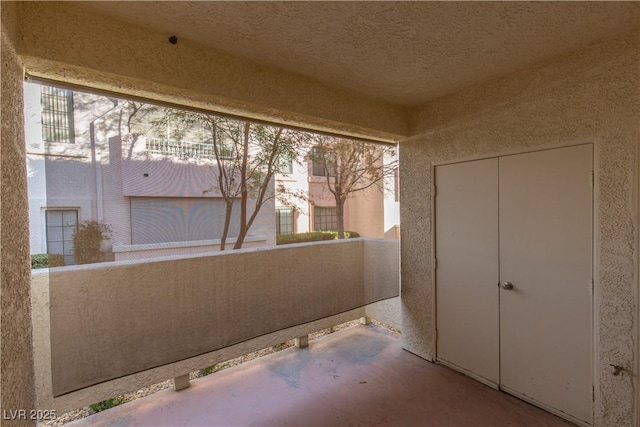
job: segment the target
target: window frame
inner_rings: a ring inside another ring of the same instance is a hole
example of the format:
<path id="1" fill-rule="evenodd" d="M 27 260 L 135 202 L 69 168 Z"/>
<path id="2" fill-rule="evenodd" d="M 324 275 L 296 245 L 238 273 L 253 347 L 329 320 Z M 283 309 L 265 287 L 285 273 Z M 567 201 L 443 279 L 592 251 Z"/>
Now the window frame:
<path id="1" fill-rule="evenodd" d="M 295 234 L 295 212 L 293 208 L 281 207 L 275 209 L 276 211 L 276 235 Z M 286 212 L 290 219 L 290 224 L 284 224 L 290 227 L 290 232 L 282 232 L 283 225 L 282 221 L 283 217 L 282 212 Z"/>
<path id="2" fill-rule="evenodd" d="M 54 143 L 75 144 L 74 114 L 74 94 L 72 90 L 60 88 L 54 86 L 40 85 L 41 121 L 42 137 L 43 143 Z"/>
<path id="3" fill-rule="evenodd" d="M 337 210 L 335 206 L 314 206 L 313 227 L 313 231 L 337 231 L 338 227 L 337 220 Z M 334 227 L 330 228 L 327 227 L 326 224 L 335 225 Z M 329 218 L 330 222 L 326 220 Z"/>
<path id="4" fill-rule="evenodd" d="M 44 209 L 45 215 L 45 229 L 46 253 L 50 255 L 53 254 L 61 255 L 64 257 L 65 265 L 73 265 L 75 262 L 73 251 L 73 234 L 77 231 L 80 219 L 79 210 L 78 208 L 65 208 L 49 207 Z M 75 222 L 71 236 L 67 239 L 65 239 L 65 228 L 71 228 L 72 226 L 65 225 L 64 219 L 65 213 L 75 213 Z M 54 212 L 60 212 L 62 216 L 62 225 L 51 225 L 52 218 L 50 218 L 50 213 Z M 53 228 L 60 228 L 61 232 L 62 240 L 58 241 L 52 240 L 51 233 Z M 62 254 L 55 252 L 51 252 L 52 243 L 62 243 Z"/>
<path id="5" fill-rule="evenodd" d="M 336 170 L 335 165 L 330 162 L 326 165 L 327 162 L 320 159 L 318 154 L 320 149 L 319 147 L 312 147 L 311 151 L 312 171 L 312 176 L 323 176 L 336 177 Z"/>

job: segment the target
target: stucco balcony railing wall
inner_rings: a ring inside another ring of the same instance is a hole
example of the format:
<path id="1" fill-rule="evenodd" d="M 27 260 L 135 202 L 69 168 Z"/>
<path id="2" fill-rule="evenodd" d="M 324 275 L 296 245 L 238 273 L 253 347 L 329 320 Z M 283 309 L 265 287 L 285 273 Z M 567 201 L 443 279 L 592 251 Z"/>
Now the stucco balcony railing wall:
<path id="1" fill-rule="evenodd" d="M 130 391 L 322 329 L 367 315 L 394 326 L 399 326 L 399 241 L 371 239 L 350 239 L 342 241 L 289 245 L 285 247 L 244 249 L 197 257 L 181 256 L 57 268 L 33 273 L 33 313 L 38 403 L 39 407 L 64 411 L 77 408 Z"/>
<path id="2" fill-rule="evenodd" d="M 202 240 L 148 244 L 128 245 L 113 245 L 112 250 L 114 255 L 115 261 L 134 260 L 145 259 L 169 256 L 186 255 L 205 255 L 219 252 L 221 245 L 221 239 L 212 239 L 208 240 Z M 245 238 L 243 245 L 244 248 L 255 248 L 268 246 L 268 241 L 266 236 L 262 235 L 250 235 Z M 227 247 L 232 247 L 236 240 L 235 238 L 230 238 L 226 240 Z"/>

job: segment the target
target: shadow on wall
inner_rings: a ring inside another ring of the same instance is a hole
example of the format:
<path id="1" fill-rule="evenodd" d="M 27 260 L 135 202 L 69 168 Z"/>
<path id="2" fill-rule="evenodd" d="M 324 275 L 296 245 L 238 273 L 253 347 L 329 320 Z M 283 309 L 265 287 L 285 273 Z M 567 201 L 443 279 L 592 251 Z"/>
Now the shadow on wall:
<path id="1" fill-rule="evenodd" d="M 400 240 L 400 225 L 396 224 L 391 227 L 387 230 L 385 231 L 384 238 L 387 239 Z"/>

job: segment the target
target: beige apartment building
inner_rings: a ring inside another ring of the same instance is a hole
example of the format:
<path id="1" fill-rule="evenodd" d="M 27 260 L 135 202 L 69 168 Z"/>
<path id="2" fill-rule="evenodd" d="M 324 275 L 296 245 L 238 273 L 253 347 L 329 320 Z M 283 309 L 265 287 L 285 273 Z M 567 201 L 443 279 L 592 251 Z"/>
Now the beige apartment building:
<path id="1" fill-rule="evenodd" d="M 337 230 L 336 200 L 328 187 L 335 184 L 332 176 L 327 177 L 325 169 L 308 155 L 303 155 L 290 163 L 290 167 L 276 176 L 276 186 L 283 185 L 289 192 L 303 194 L 305 198 L 288 197 L 286 201 L 276 200 L 276 229 L 278 234 L 302 233 L 310 231 Z M 344 224 L 345 230 L 357 232 L 361 237 L 388 238 L 399 239 L 399 199 L 396 174 L 365 190 L 351 193 L 345 203 Z"/>
<path id="2" fill-rule="evenodd" d="M 216 174 L 212 148 L 206 133 L 195 125 L 181 139 L 171 138 L 171 129 L 153 129 L 152 122 L 162 116 L 162 111 L 150 104 L 137 103 L 134 111 L 132 102 L 125 99 L 36 83 L 25 83 L 25 131 L 29 195 L 30 245 L 32 254 L 46 253 L 64 255 L 66 265 L 74 264 L 73 249 L 73 234 L 80 221 L 96 220 L 109 226 L 112 232 L 110 240 L 102 244 L 109 260 L 129 260 L 182 254 L 211 253 L 219 250 L 226 205 L 219 191 L 214 186 Z M 275 246 L 274 201 L 270 200 L 263 205 L 243 247 Z M 239 215 L 237 211 L 231 218 L 228 241 L 232 244 L 239 231 Z M 275 189 L 272 182 L 268 190 L 273 194 Z"/>
<path id="3" fill-rule="evenodd" d="M 73 232 L 81 221 L 94 220 L 109 225 L 112 231 L 111 239 L 103 245 L 109 260 L 137 259 L 178 254 L 210 253 L 219 249 L 226 205 L 215 185 L 214 155 L 209 134 L 198 124 L 153 124 L 165 114 L 163 107 L 27 81 L 25 85 L 25 136 L 26 140 L 30 214 L 30 245 L 32 254 L 46 253 L 64 255 L 66 265 L 73 264 Z M 302 147 L 299 159 L 288 163 L 270 186 L 271 200 L 262 206 L 244 247 L 273 246 L 276 235 L 323 230 L 337 230 L 335 201 L 328 188 L 325 171 L 305 156 L 310 147 Z M 365 237 L 385 237 L 385 224 L 395 220 L 390 230 L 395 237 L 399 212 L 394 176 L 365 191 L 355 193 L 348 198 L 345 207 L 345 227 Z M 231 243 L 239 231 L 239 214 L 237 203 L 228 235 Z M 283 205 L 276 192 L 303 193 L 305 199 L 291 198 L 289 205 Z M 173 132 L 177 126 L 187 127 L 177 139 Z"/>

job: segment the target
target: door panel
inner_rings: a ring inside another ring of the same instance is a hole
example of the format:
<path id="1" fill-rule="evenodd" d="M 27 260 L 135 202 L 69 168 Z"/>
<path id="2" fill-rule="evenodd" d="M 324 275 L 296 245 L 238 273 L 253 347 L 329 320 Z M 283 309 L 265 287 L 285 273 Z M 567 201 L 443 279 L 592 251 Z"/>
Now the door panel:
<path id="1" fill-rule="evenodd" d="M 436 167 L 437 200 L 436 204 L 437 292 L 437 326 L 438 332 L 437 359 L 455 366 L 495 384 L 499 381 L 498 260 L 498 159 L 483 160 Z"/>
<path id="2" fill-rule="evenodd" d="M 503 157 L 499 158 L 499 181 L 500 281 L 513 283 L 513 290 L 500 289 L 500 363 L 501 385 L 526 397 L 590 423 L 592 419 L 592 368 L 591 364 L 592 308 L 591 284 L 592 272 L 592 187 L 590 181 L 593 161 L 591 145 L 578 146 Z"/>

